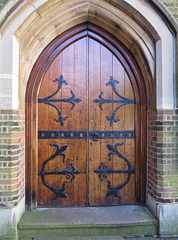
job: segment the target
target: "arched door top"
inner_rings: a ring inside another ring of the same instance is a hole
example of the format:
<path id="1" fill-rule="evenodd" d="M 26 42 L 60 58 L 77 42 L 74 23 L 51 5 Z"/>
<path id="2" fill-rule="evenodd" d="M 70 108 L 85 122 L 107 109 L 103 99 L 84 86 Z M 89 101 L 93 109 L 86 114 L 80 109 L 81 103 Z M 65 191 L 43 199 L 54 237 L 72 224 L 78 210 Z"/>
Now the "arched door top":
<path id="1" fill-rule="evenodd" d="M 133 85 L 135 83 L 134 87 L 136 92 L 142 89 L 140 94 L 147 95 L 144 81 L 138 66 L 135 60 L 132 56 L 130 52 L 125 48 L 123 44 L 116 39 L 110 34 L 101 28 L 93 24 L 89 23 L 84 23 L 86 24 L 81 24 L 65 32 L 53 40 L 45 49 L 41 54 L 36 63 L 38 67 L 35 71 L 35 76 L 33 76 L 33 84 L 31 85 L 31 81 L 28 81 L 27 89 L 31 93 L 30 87 L 29 85 L 33 86 L 38 92 L 38 87 L 40 83 L 40 79 L 41 79 L 52 62 L 60 52 L 72 43 L 86 36 L 88 36 L 99 42 L 111 51 L 119 60 L 127 72 L 132 81 Z M 26 96 L 26 102 L 28 102 L 29 95 L 27 90 Z M 34 67 L 33 69 L 29 79 L 31 78 L 34 71 Z M 34 97 L 36 96 L 36 92 L 33 96 Z M 146 100 L 144 103 L 146 104 Z"/>

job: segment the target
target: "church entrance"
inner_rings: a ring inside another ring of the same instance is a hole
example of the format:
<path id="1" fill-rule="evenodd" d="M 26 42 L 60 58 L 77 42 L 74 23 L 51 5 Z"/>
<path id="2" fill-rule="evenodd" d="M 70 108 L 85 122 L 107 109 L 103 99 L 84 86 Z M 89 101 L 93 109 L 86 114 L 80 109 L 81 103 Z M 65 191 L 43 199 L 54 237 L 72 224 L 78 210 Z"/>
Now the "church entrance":
<path id="1" fill-rule="evenodd" d="M 138 197 L 141 193 L 140 186 L 140 180 L 143 176 L 140 165 L 141 155 L 138 154 L 141 147 L 139 144 L 141 132 L 140 127 L 140 115 L 141 109 L 138 89 L 135 75 L 124 58 L 108 46 L 111 44 L 100 41 L 100 36 L 95 32 L 87 30 L 82 34 L 74 39 L 70 38 L 65 46 L 56 48 L 54 52 L 48 57 L 47 66 L 41 74 L 40 84 L 37 95 L 37 109 L 38 123 L 37 136 L 38 146 L 36 176 L 36 183 L 37 207 L 46 207 L 103 206 L 136 204 L 141 202 Z"/>

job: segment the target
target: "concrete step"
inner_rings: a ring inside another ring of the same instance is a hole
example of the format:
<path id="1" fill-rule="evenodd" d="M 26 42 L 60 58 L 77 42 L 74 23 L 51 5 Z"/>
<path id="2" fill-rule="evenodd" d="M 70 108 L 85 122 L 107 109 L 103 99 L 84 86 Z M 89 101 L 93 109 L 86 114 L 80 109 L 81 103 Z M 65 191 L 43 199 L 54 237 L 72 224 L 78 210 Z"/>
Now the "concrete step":
<path id="1" fill-rule="evenodd" d="M 70 208 L 40 209 L 40 208 L 30 212 L 25 212 L 18 226 L 18 232 L 20 240 L 32 239 L 37 240 L 55 239 L 64 240 L 62 239 L 78 240 L 86 238 L 86 240 L 91 239 L 100 239 L 100 237 L 110 237 L 107 239 L 122 239 L 121 236 L 150 235 L 154 235 L 158 233 L 158 224 L 157 220 L 153 217 L 146 207 L 134 206 L 115 206 L 111 207 L 97 207 L 75 208 Z"/>

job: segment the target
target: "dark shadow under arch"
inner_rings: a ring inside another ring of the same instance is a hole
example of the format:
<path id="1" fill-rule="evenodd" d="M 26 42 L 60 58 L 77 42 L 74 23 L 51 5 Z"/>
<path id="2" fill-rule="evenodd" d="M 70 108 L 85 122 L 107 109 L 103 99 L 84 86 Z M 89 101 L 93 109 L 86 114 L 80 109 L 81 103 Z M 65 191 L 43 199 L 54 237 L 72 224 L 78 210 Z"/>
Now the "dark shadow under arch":
<path id="1" fill-rule="evenodd" d="M 138 65 L 129 51 L 113 36 L 101 28 L 89 23 L 84 23 L 70 29 L 65 32 L 53 40 L 44 50 L 39 57 L 34 66 L 31 73 L 27 84 L 26 95 L 26 168 L 26 205 L 27 209 L 32 209 L 37 207 L 37 173 L 38 163 L 37 154 L 38 150 L 37 127 L 37 97 L 40 84 L 46 71 L 52 62 L 59 53 L 72 43 L 84 37 L 89 36 L 102 44 L 112 52 L 120 61 L 127 72 L 133 87 L 136 103 L 135 126 L 136 124 L 136 202 L 141 205 L 145 205 L 146 181 L 146 162 L 147 158 L 146 143 L 147 136 L 146 132 L 147 120 L 146 116 L 147 104 L 147 93 L 144 80 Z"/>

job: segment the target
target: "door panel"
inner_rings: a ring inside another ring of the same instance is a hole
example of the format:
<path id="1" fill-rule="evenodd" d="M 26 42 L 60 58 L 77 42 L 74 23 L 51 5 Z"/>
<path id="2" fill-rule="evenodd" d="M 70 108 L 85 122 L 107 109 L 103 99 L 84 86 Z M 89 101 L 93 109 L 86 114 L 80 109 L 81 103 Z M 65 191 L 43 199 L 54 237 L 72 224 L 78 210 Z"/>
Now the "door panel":
<path id="1" fill-rule="evenodd" d="M 119 84 L 116 85 L 117 91 L 123 96 L 125 96 L 125 71 L 123 67 L 114 55 L 113 60 L 113 78 L 119 81 Z M 127 128 L 125 128 L 125 107 L 121 107 L 116 113 L 116 118 L 119 118 L 120 120 L 114 124 L 113 125 L 113 131 L 117 131 L 118 129 L 127 130 Z M 116 156 L 112 156 L 112 168 L 115 169 L 124 169 L 127 167 L 124 161 Z M 127 176 L 124 175 L 126 174 L 113 174 L 113 182 L 117 184 L 121 184 L 124 182 L 125 182 Z M 123 145 L 119 147 L 119 151 L 125 156 L 125 139 L 119 140 L 119 141 L 114 139 L 112 144 L 115 145 L 115 144 L 124 142 L 124 145 Z M 120 190 L 120 194 L 122 197 L 122 203 L 125 204 L 125 198 L 127 198 L 125 195 L 125 187 Z M 113 200 L 113 204 L 117 205 L 118 204 L 118 200 L 117 198 L 112 196 Z M 118 104 L 119 103 L 113 103 L 113 106 L 112 111 L 117 108 Z M 117 98 L 116 94 L 113 98 Z"/>
<path id="2" fill-rule="evenodd" d="M 115 115 L 114 119 L 119 119 L 119 121 L 111 123 L 106 117 L 112 118 L 111 117 L 113 113 L 120 103 L 103 103 L 101 111 L 98 103 L 93 103 L 93 99 L 98 98 L 100 93 L 103 92 L 101 97 L 105 99 L 121 99 L 112 89 L 111 84 L 108 84 L 111 75 L 120 82 L 114 85 L 116 91 L 121 95 L 130 99 L 134 99 L 132 87 L 129 80 L 126 72 L 120 63 L 112 53 L 104 47 L 93 40 L 89 38 L 89 114 L 89 122 L 94 119 L 96 119 L 89 124 L 89 130 L 113 131 L 124 130 L 134 130 L 134 104 L 129 104 L 119 108 Z M 123 173 L 106 174 L 102 181 L 99 177 L 93 174 L 93 170 L 99 169 L 99 165 L 103 170 L 103 166 L 107 164 L 107 169 L 120 170 L 127 170 L 128 167 L 124 160 L 115 155 L 111 157 L 111 161 L 109 161 L 108 155 L 110 151 L 107 146 L 108 144 L 114 147 L 118 143 L 124 143 L 116 149 L 125 156 L 127 152 L 129 161 L 131 161 L 131 167 L 134 167 L 133 163 L 135 162 L 134 145 L 134 139 L 124 139 L 120 140 L 112 139 L 101 139 L 97 142 L 89 141 L 89 154 L 90 158 L 89 167 L 89 204 L 93 206 L 113 205 L 124 204 L 134 204 L 135 186 L 131 184 L 128 190 L 133 197 L 131 199 L 126 189 L 122 188 L 119 194 L 122 195 L 122 201 L 113 194 L 107 198 L 106 196 L 109 191 L 108 186 L 108 180 L 110 183 L 110 187 L 114 187 L 124 183 L 127 179 L 127 174 Z M 103 165 L 99 164 L 103 161 Z"/>
<path id="3" fill-rule="evenodd" d="M 93 103 L 93 99 L 97 96 L 100 91 L 100 75 L 101 77 L 100 66 L 101 62 L 100 55 L 100 44 L 99 44 L 95 41 L 91 39 L 89 39 L 89 91 L 89 131 L 101 130 L 101 118 L 98 110 L 98 105 Z M 89 164 L 89 174 L 88 178 L 89 178 L 88 182 L 89 186 L 89 203 L 91 206 L 97 204 L 95 203 L 100 204 L 101 200 L 100 191 L 101 187 L 101 183 L 98 179 L 98 176 L 95 174 L 93 174 L 93 170 L 98 168 L 98 160 L 100 160 L 101 156 L 101 146 L 100 141 L 102 140 L 95 140 L 89 139 L 89 155 L 90 159 Z"/>
<path id="4" fill-rule="evenodd" d="M 63 80 L 67 80 L 63 83 L 61 89 L 50 99 L 65 99 L 73 97 L 72 96 L 71 90 L 75 96 L 70 102 L 51 102 L 61 111 L 62 120 L 58 122 L 53 119 L 59 119 L 58 112 L 54 106 L 38 103 L 38 130 L 54 131 L 67 131 L 72 130 L 79 131 L 88 129 L 87 112 L 88 103 L 86 70 L 87 70 L 86 57 L 87 51 L 83 51 L 86 47 L 86 39 L 82 39 L 81 41 L 71 45 L 67 48 L 55 59 L 46 73 L 41 85 L 38 98 L 43 98 L 54 93 L 58 87 L 58 81 L 52 81 L 64 74 Z M 58 156 L 54 159 L 50 160 L 45 166 L 45 170 L 52 171 L 60 171 L 68 169 L 72 171 L 72 164 L 76 170 L 82 172 L 79 174 L 74 174 L 75 177 L 72 181 L 72 174 L 64 175 L 58 174 L 45 176 L 46 182 L 57 189 L 61 189 L 66 182 L 64 192 L 67 197 L 60 197 L 53 201 L 50 200 L 56 195 L 52 191 L 43 184 L 39 182 L 38 187 L 38 193 L 42 192 L 41 188 L 45 191 L 45 195 L 40 194 L 38 198 L 38 206 L 86 206 L 87 193 L 86 182 L 87 181 L 86 176 L 87 169 L 86 169 L 88 150 L 87 139 L 77 139 L 73 140 L 68 138 L 64 139 L 53 139 L 51 136 L 51 139 L 39 139 L 39 144 L 40 146 L 44 145 L 49 150 L 43 151 L 43 147 L 38 147 L 39 159 L 38 170 L 40 171 L 45 160 L 57 151 L 55 146 L 50 146 L 50 144 L 56 144 L 60 147 L 67 145 L 67 149 L 63 152 L 65 155 L 65 162 L 62 161 L 62 156 Z M 80 102 L 75 102 L 75 98 L 81 98 Z M 75 105 L 73 110 L 71 109 L 73 100 Z M 65 178 L 70 175 L 69 179 Z M 80 67 L 82 62 L 82 68 Z"/>
<path id="5" fill-rule="evenodd" d="M 45 74 L 39 90 L 38 101 L 38 127 L 39 131 L 38 150 L 38 156 L 39 160 L 38 165 L 38 206 L 46 207 L 83 206 L 100 206 L 126 204 L 135 204 L 135 141 L 134 137 L 135 121 L 135 109 L 133 89 L 126 71 L 119 61 L 108 49 L 98 42 L 88 37 L 85 37 L 70 45 L 57 56 Z"/>

